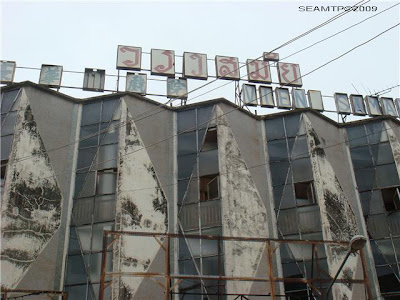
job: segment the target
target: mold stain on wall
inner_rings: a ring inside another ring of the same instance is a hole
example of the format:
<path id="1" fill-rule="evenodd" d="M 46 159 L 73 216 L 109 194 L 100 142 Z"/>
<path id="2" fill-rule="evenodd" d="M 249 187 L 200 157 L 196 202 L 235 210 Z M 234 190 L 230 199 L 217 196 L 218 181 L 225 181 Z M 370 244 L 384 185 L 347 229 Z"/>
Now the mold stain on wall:
<path id="1" fill-rule="evenodd" d="M 318 135 L 311 122 L 305 114 L 303 114 L 311 157 L 311 161 L 314 175 L 314 184 L 319 203 L 324 240 L 349 241 L 354 235 L 359 234 L 355 215 L 337 177 L 324 149 L 325 144 Z M 347 252 L 347 247 L 330 246 L 326 248 L 331 277 L 335 275 Z M 344 278 L 350 274 L 355 274 L 359 263 L 358 257 L 350 256 L 339 278 Z M 335 285 L 333 291 L 337 299 L 352 299 L 352 287 L 345 285 Z"/>
<path id="2" fill-rule="evenodd" d="M 35 260 L 59 227 L 60 223 L 62 198 L 60 189 L 57 183 L 54 172 L 37 128 L 35 120 L 26 95 L 22 91 L 20 107 L 18 114 L 13 145 L 7 170 L 5 188 L 1 216 L 2 221 L 1 226 L 2 235 L 1 256 L 2 287 L 14 288 L 22 278 L 30 266 Z"/>
<path id="3" fill-rule="evenodd" d="M 222 201 L 223 235 L 228 236 L 253 237 L 268 237 L 267 218 L 266 209 L 253 180 L 246 164 L 241 155 L 238 145 L 225 117 L 222 114 L 221 108 L 217 107 L 217 127 L 220 169 L 221 197 Z M 225 259 L 225 270 L 226 276 L 243 276 L 254 277 L 260 264 L 262 254 L 266 244 L 261 243 L 232 241 L 224 243 Z M 253 282 L 236 281 L 227 281 L 227 293 L 249 293 Z"/>
<path id="4" fill-rule="evenodd" d="M 163 191 L 147 151 L 143 149 L 144 145 L 136 126 L 130 114 L 126 109 L 126 104 L 122 100 L 122 109 L 121 122 L 126 122 L 126 125 L 120 128 L 120 147 L 119 151 L 120 157 L 118 171 L 116 222 L 116 230 L 148 232 L 160 232 L 164 233 L 168 231 L 167 199 Z M 151 263 L 161 248 L 155 239 L 150 237 L 137 237 L 122 236 L 114 249 L 114 272 L 147 272 Z M 113 299 L 133 299 L 144 278 L 122 277 L 113 281 Z"/>

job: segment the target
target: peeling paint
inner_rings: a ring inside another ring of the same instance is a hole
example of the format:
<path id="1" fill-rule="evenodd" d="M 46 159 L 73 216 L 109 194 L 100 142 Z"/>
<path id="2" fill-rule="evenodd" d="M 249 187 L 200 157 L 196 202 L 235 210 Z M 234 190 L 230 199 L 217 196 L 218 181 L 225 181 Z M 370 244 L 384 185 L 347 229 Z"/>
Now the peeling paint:
<path id="1" fill-rule="evenodd" d="M 146 150 L 140 150 L 145 147 L 130 113 L 127 112 L 126 103 L 122 100 L 121 109 L 121 122 L 127 125 L 120 130 L 120 154 L 117 190 L 116 223 L 116 230 L 151 232 L 168 232 L 167 199 L 162 189 L 153 165 Z M 146 272 L 157 254 L 161 247 L 154 238 L 121 236 L 114 250 L 114 262 L 113 266 L 114 272 Z M 120 277 L 113 280 L 113 292 L 112 299 L 133 299 L 140 285 L 144 279 L 136 277 Z"/>
<path id="2" fill-rule="evenodd" d="M 222 114 L 221 108 L 217 107 L 217 126 L 220 170 L 221 196 L 223 236 L 260 237 L 268 237 L 267 218 L 266 209 L 244 160 L 241 155 L 240 150 L 226 119 Z M 265 245 L 261 243 L 232 241 L 224 243 L 225 269 L 226 276 L 242 276 L 255 277 Z M 227 281 L 227 293 L 249 293 L 253 284 L 252 282 Z"/>
<path id="3" fill-rule="evenodd" d="M 6 176 L 6 181 L 2 206 L 2 222 L 1 226 L 2 234 L 1 257 L 2 280 L 1 285 L 13 289 L 18 283 L 46 245 L 60 225 L 61 205 L 62 198 L 60 189 L 55 179 L 55 175 L 36 125 L 26 94 L 22 91 L 20 106 L 17 117 L 15 135 Z M 21 160 L 21 158 L 33 156 L 28 160 Z"/>
<path id="4" fill-rule="evenodd" d="M 314 175 L 314 186 L 319 202 L 323 234 L 324 240 L 334 240 L 349 241 L 354 235 L 359 234 L 355 215 L 353 211 L 330 162 L 324 150 L 325 142 L 321 143 L 321 139 L 316 132 L 307 116 L 303 114 L 304 121 L 308 138 L 308 142 L 311 155 L 310 157 Z M 347 252 L 347 248 L 338 246 L 325 246 L 326 248 L 329 269 L 331 276 L 335 275 Z M 336 299 L 352 299 L 352 285 L 335 285 L 333 289 L 333 294 Z M 344 279 L 351 274 L 355 274 L 359 262 L 358 257 L 350 256 L 346 263 L 346 267 L 338 278 Z"/>

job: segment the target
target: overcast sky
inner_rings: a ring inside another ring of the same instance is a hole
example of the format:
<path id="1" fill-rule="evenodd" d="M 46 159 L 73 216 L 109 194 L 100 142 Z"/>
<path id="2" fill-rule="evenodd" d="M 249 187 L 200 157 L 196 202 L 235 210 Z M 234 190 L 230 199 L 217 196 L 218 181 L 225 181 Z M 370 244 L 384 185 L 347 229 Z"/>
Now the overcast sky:
<path id="1" fill-rule="evenodd" d="M 241 62 L 261 56 L 264 51 L 270 51 L 287 41 L 338 14 L 337 11 L 323 12 L 319 11 L 305 12 L 300 10 L 298 6 L 322 7 L 354 4 L 359 1 L 159 1 L 96 1 L 53 1 L 49 2 L 29 1 L 1 1 L 1 27 L 1 59 L 17 61 L 17 66 L 40 68 L 41 64 L 55 64 L 64 66 L 64 70 L 83 71 L 85 67 L 105 69 L 107 74 L 117 74 L 116 63 L 117 45 L 139 46 L 146 53 L 153 48 L 175 50 L 175 54 L 182 55 L 184 51 L 204 53 L 213 59 L 217 55 L 238 57 Z M 400 83 L 400 29 L 396 28 L 321 69 L 303 78 L 303 89 L 321 90 L 323 95 L 332 95 L 336 92 L 370 94 Z M 284 62 L 299 63 L 303 75 L 398 23 L 400 18 L 399 5 L 326 41 L 289 58 Z M 278 50 L 281 59 L 309 45 L 390 7 L 400 1 L 372 1 L 366 4 L 372 11 L 358 11 L 349 13 L 318 30 Z M 192 102 L 221 97 L 234 101 L 234 83 L 197 98 Z M 15 82 L 28 80 L 38 83 L 39 70 L 16 69 Z M 62 85 L 82 87 L 83 74 L 63 73 Z M 166 83 L 161 81 L 148 81 L 148 93 L 166 94 Z M 99 95 L 98 93 L 62 88 L 61 92 L 78 97 L 87 97 Z M 196 96 L 228 82 L 220 80 L 190 95 L 188 100 Z M 116 89 L 116 77 L 106 77 L 106 89 Z M 189 80 L 189 90 L 204 85 L 205 81 Z M 398 87 L 384 95 L 388 97 L 399 98 L 400 92 Z M 149 68 L 150 56 L 143 53 L 142 68 Z M 334 110 L 333 98 L 324 98 L 325 106 Z M 182 61 L 177 57 L 175 71 L 182 72 Z M 215 66 L 209 61 L 209 74 L 215 75 Z M 277 82 L 277 73 L 274 67 L 272 71 L 273 80 Z M 120 80 L 120 90 L 125 90 L 124 81 Z M 166 79 L 160 76 L 148 76 L 153 79 Z M 158 102 L 167 100 L 154 97 Z M 240 75 L 246 75 L 243 67 Z"/>

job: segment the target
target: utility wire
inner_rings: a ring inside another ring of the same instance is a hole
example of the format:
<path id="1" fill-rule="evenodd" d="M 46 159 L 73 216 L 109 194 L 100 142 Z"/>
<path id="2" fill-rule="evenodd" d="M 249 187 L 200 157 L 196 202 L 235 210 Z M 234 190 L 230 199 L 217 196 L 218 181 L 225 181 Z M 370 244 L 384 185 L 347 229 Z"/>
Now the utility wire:
<path id="1" fill-rule="evenodd" d="M 294 38 L 280 46 L 269 52 L 272 52 L 289 44 L 303 36 L 304 36 L 322 27 L 338 18 L 352 10 L 348 10 L 335 16 L 319 25 L 309 30 L 301 35 Z M 84 140 L 88 139 L 108 130 L 112 130 L 124 125 L 120 125 L 119 127 L 115 126 L 111 126 L 110 128 L 93 134 L 88 136 L 86 136 L 82 139 L 75 140 L 74 142 L 70 143 L 51 149 L 47 150 L 47 152 L 55 151 L 74 144 Z M 161 107 L 162 109 L 161 111 L 151 114 L 145 117 L 146 118 L 152 116 L 161 112 L 165 110 L 165 108 Z M 160 104 L 159 106 L 167 105 L 167 104 L 172 102 L 177 99 L 171 99 L 164 104 Z M 148 112 L 154 111 L 154 107 L 152 109 L 142 113 L 139 117 L 144 115 Z M 248 64 L 247 63 L 239 68 L 232 71 L 233 73 Z M 27 157 L 20 158 L 20 160 L 27 159 L 34 156 L 25 156 Z M 362 0 L 354 5 L 353 7 L 359 4 L 366 0 Z M 22 67 L 20 68 L 35 69 L 40 69 L 38 68 L 34 68 Z M 141 120 L 145 118 L 134 120 L 136 122 Z M 369 2 L 369 0 L 361 5 L 363 5 Z M 213 82 L 219 79 L 221 79 L 217 77 Z M 9 164 L 7 162 L 6 164 L 2 164 L 2 166 Z M 200 87 L 195 90 L 201 89 Z M 208 91 L 210 92 L 215 89 Z M 190 91 L 190 93 L 192 92 L 194 91 Z M 197 97 L 190 100 L 197 98 Z"/>
<path id="2" fill-rule="evenodd" d="M 294 79 L 293 82 L 308 75 L 318 70 L 332 62 L 349 53 L 361 46 L 366 44 L 399 25 L 400 25 L 400 22 L 381 33 L 377 35 L 365 42 L 354 47 L 348 51 L 341 55 L 335 58 L 305 74 L 299 77 Z M 167 138 L 149 145 L 128 153 L 127 153 L 122 156 L 126 156 L 148 148 L 150 148 L 169 140 L 183 133 L 191 131 L 199 127 L 200 126 L 208 124 L 213 118 L 208 120 L 184 131 L 173 135 Z M 44 179 L 61 175 L 75 172 L 85 170 L 88 168 L 86 167 L 84 168 L 78 168 L 74 170 L 60 173 L 47 177 L 41 178 Z M 229 114 L 239 109 L 241 107 L 237 107 L 213 119 Z M 115 158 L 99 162 L 93 165 L 97 165 L 112 161 L 117 159 L 117 157 Z M 291 85 L 289 83 L 285 85 Z"/>

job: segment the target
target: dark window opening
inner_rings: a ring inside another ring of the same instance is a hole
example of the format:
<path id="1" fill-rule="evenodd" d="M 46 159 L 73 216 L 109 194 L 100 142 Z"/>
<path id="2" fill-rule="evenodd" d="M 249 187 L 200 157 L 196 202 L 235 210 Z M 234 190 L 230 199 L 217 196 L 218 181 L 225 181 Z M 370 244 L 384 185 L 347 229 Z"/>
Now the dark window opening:
<path id="1" fill-rule="evenodd" d="M 294 185 L 295 191 L 295 195 L 297 206 L 302 206 L 314 204 L 316 203 L 315 199 L 313 183 L 312 181 L 308 182 L 303 182 L 295 183 Z"/>
<path id="2" fill-rule="evenodd" d="M 200 201 L 205 201 L 214 199 L 219 198 L 219 179 L 218 181 L 219 176 L 217 175 L 206 175 L 208 176 L 204 176 L 200 177 Z"/>
<path id="3" fill-rule="evenodd" d="M 389 212 L 393 211 L 400 210 L 400 194 L 399 187 L 393 187 L 395 188 L 390 188 L 382 189 L 381 192 L 382 193 L 382 197 L 386 211 Z"/>
<path id="4" fill-rule="evenodd" d="M 201 151 L 206 151 L 216 149 L 218 148 L 217 137 L 217 132 L 216 128 L 212 128 L 208 130 L 205 137 Z"/>

